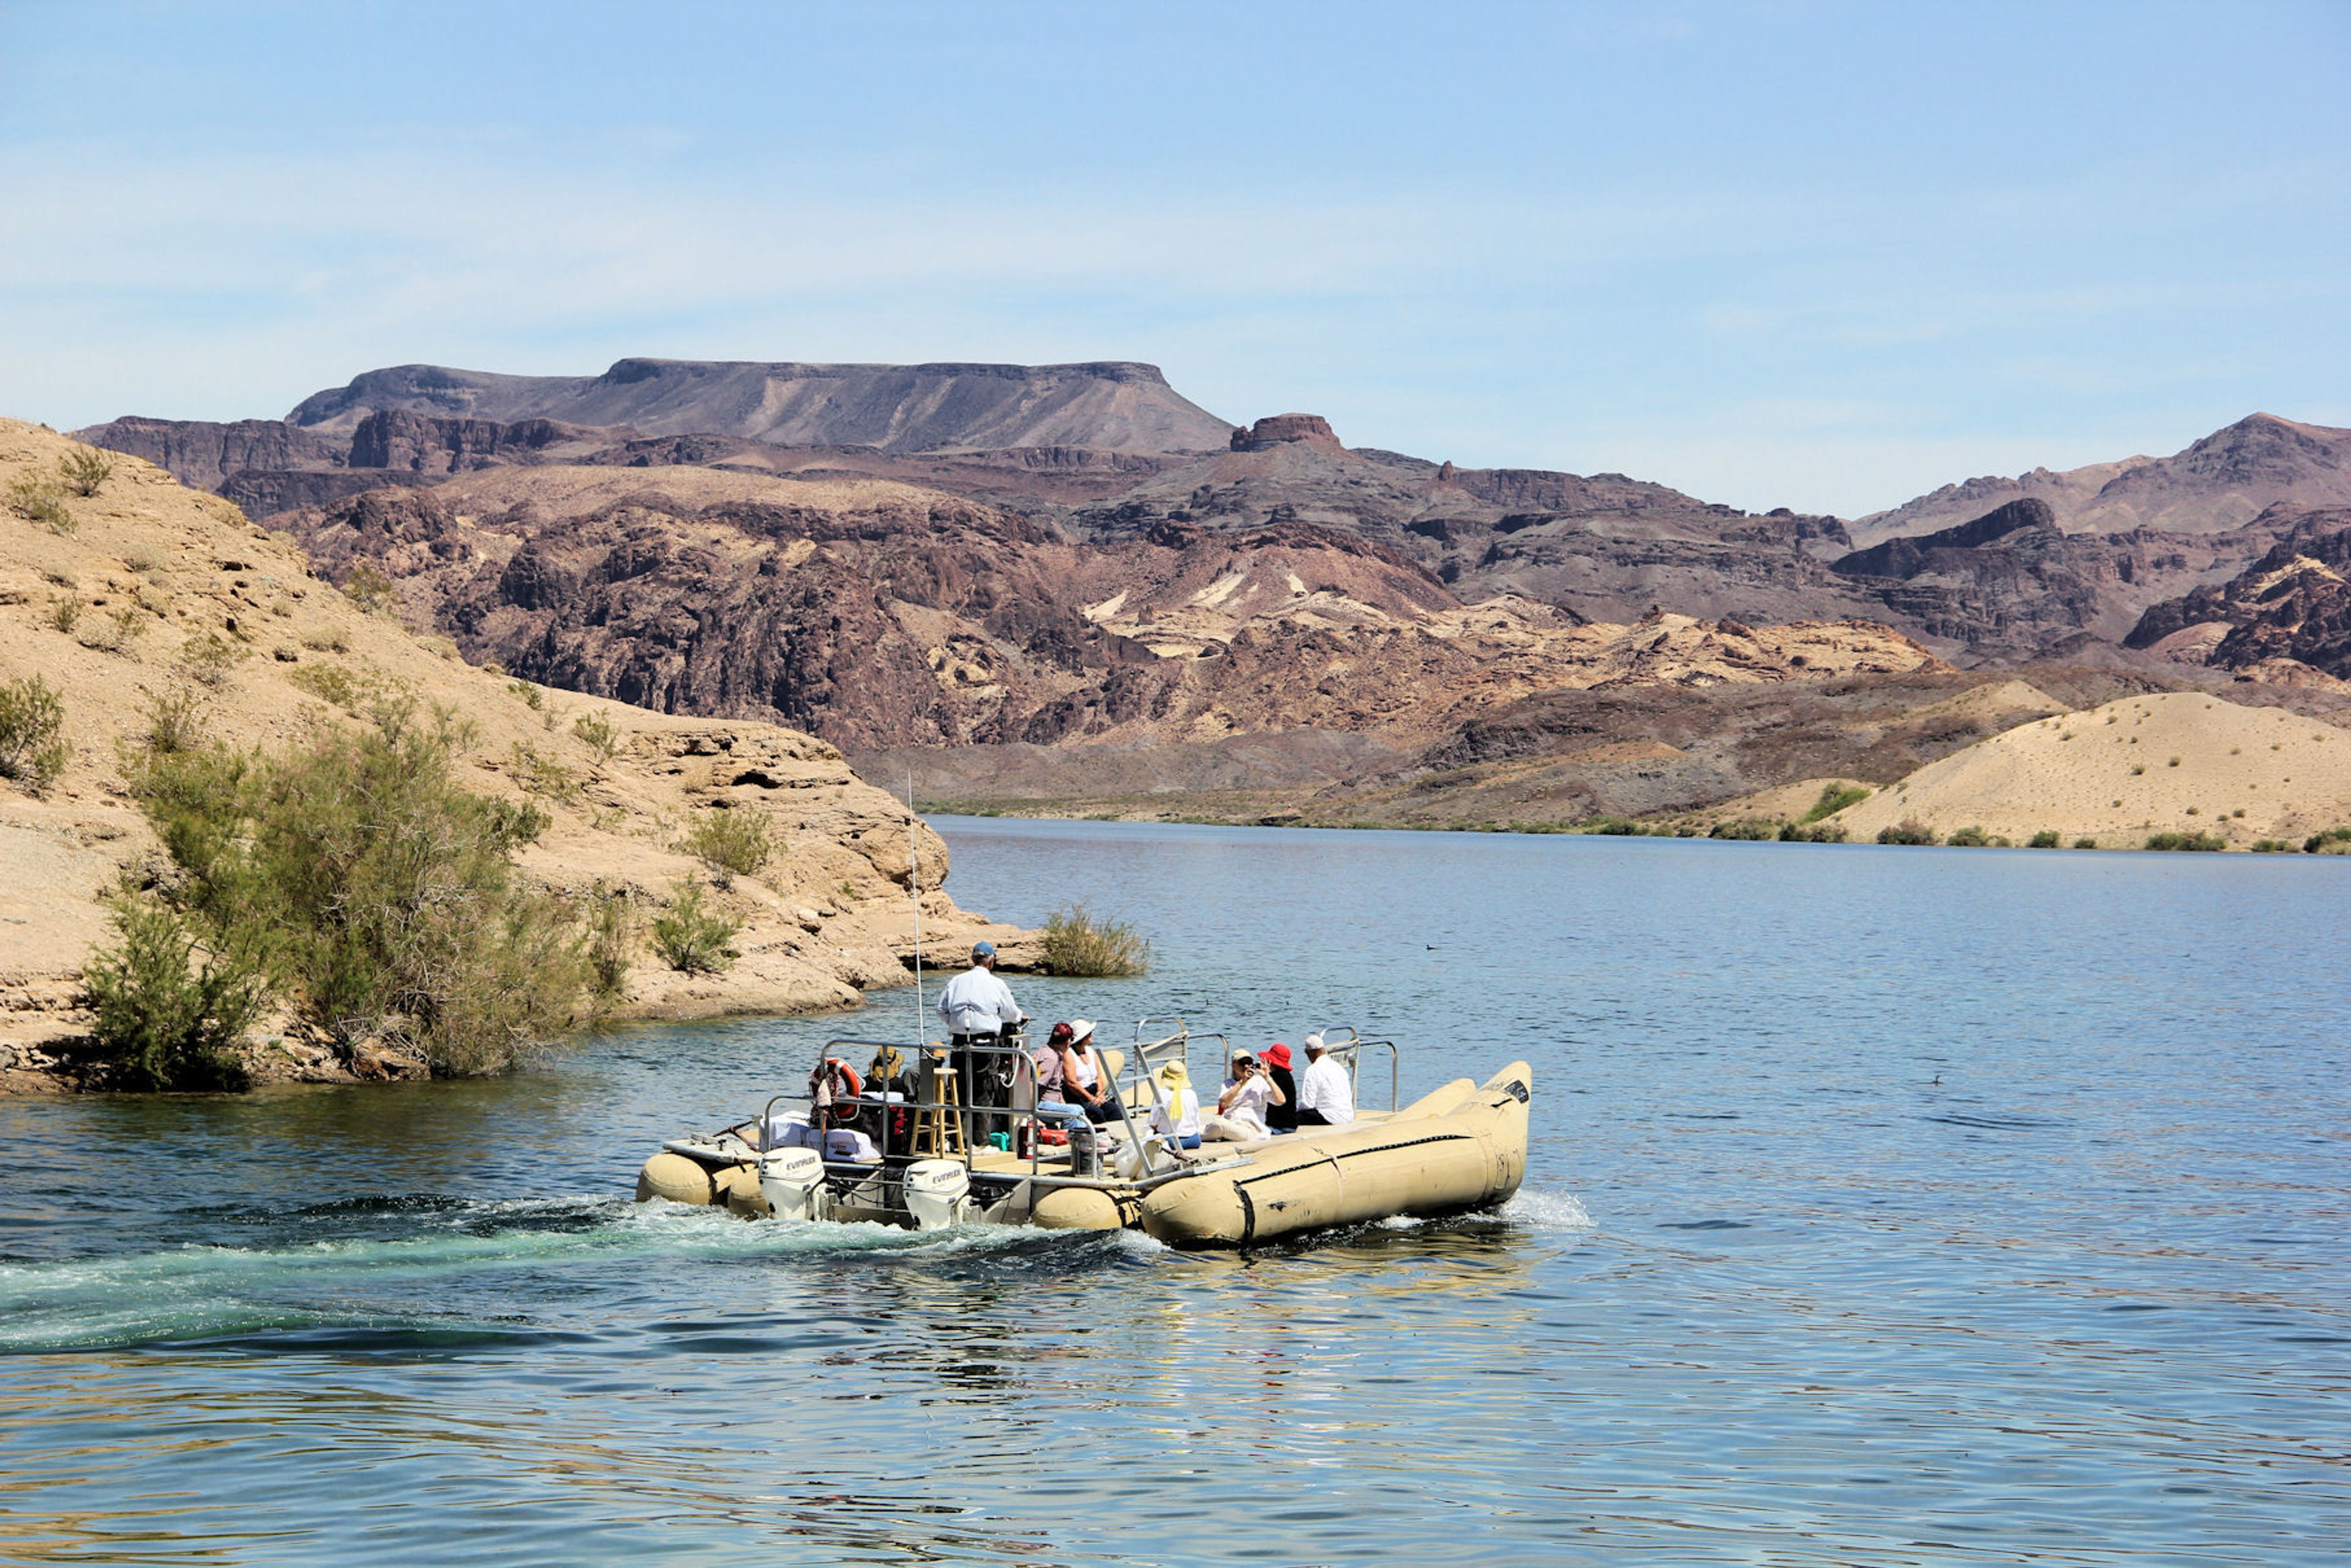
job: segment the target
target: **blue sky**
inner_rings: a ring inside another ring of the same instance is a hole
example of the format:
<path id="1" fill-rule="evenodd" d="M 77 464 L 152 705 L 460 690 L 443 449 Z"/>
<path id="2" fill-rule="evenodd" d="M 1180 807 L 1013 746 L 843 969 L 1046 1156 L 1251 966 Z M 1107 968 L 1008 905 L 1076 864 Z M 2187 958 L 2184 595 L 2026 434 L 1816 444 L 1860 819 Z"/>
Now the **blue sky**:
<path id="1" fill-rule="evenodd" d="M 2170 451 L 2253 410 L 2351 426 L 2351 5 L 120 5 L 0 1 L 0 413 L 69 427 L 131 412 L 196 419 L 271 415 L 369 367 L 421 361 L 523 373 L 592 373 L 622 355 L 894 361 L 1144 359 L 1223 417 L 1321 412 L 1346 441 L 1464 463 L 1626 472 L 1739 506 L 1863 513 L 1967 476 Z"/>

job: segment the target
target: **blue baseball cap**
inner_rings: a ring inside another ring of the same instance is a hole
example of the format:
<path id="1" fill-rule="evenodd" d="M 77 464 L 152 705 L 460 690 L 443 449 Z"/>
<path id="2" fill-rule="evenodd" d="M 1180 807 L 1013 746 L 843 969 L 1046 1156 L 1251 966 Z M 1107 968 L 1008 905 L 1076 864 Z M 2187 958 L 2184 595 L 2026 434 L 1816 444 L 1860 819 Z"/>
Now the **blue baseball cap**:
<path id="1" fill-rule="evenodd" d="M 997 951 L 992 942 L 982 940 L 973 946 L 972 956 L 975 961 L 996 956 Z"/>

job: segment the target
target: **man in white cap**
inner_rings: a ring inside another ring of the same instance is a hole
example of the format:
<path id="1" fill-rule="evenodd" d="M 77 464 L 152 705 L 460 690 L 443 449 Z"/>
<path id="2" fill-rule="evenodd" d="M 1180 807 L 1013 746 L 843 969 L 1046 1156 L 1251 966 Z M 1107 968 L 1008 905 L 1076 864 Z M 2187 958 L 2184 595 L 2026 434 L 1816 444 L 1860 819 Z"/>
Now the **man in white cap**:
<path id="1" fill-rule="evenodd" d="M 1299 1125 L 1343 1125 L 1353 1121 L 1355 1113 L 1352 1083 L 1344 1069 L 1328 1052 L 1321 1033 L 1308 1034 L 1303 1043 L 1308 1055 L 1308 1065 L 1300 1078 Z"/>
<path id="2" fill-rule="evenodd" d="M 998 955 L 992 943 L 983 939 L 973 946 L 971 967 L 949 980 L 940 994 L 935 1009 L 946 1023 L 955 1050 L 955 1067 L 960 1084 L 962 1104 L 976 1138 L 984 1138 L 1006 1121 L 1003 1117 L 978 1113 L 1008 1105 L 1012 1073 L 1011 1053 L 1001 1039 L 1027 1019 L 1008 987 L 993 973 Z"/>
<path id="3" fill-rule="evenodd" d="M 997 1038 L 1006 1027 L 1027 1020 L 1008 986 L 994 974 L 998 953 L 991 942 L 983 940 L 973 946 L 971 967 L 947 982 L 937 998 L 936 1008 L 953 1040 L 959 1044 L 974 1037 Z"/>

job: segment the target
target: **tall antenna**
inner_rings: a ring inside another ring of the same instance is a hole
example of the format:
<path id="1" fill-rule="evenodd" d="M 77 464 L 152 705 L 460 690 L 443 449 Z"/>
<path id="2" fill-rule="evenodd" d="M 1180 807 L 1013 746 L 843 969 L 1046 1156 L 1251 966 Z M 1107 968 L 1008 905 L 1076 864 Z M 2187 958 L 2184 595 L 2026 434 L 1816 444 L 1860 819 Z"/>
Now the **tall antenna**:
<path id="1" fill-rule="evenodd" d="M 920 913 L 920 888 L 918 853 L 918 820 L 914 811 L 914 782 L 910 769 L 907 775 L 907 795 L 909 831 L 910 890 L 914 909 L 914 925 L 916 1025 L 914 1037 L 917 1049 L 921 1046 L 927 1031 L 923 1000 L 922 944 Z"/>

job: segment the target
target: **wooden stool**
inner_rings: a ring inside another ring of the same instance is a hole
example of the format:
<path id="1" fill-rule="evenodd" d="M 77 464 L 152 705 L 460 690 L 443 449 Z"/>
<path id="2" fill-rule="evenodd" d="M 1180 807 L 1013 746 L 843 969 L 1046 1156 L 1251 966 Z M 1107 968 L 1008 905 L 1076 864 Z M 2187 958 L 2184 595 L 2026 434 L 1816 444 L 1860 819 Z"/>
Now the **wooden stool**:
<path id="1" fill-rule="evenodd" d="M 915 1155 L 933 1157 L 968 1154 L 963 1128 L 958 1075 L 948 1068 L 940 1052 L 926 1053 L 922 1077 L 929 1082 L 918 1089 L 919 1098 L 927 1103 L 917 1115 L 912 1147 Z"/>

